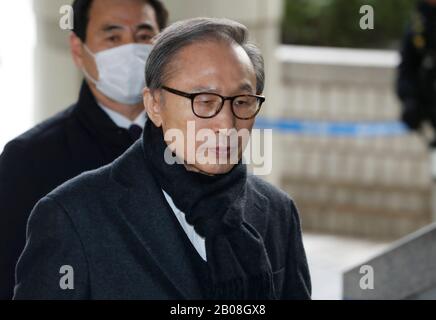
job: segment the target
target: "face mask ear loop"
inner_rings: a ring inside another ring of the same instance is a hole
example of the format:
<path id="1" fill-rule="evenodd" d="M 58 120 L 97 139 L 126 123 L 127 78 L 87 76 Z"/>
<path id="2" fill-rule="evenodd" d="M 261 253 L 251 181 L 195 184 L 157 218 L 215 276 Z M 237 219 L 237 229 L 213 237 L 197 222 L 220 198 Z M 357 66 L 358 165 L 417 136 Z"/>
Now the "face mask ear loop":
<path id="1" fill-rule="evenodd" d="M 98 81 L 96 80 L 86 71 L 84 65 L 81 69 L 82 72 L 86 78 L 94 84 L 97 85 Z M 95 54 L 91 52 L 91 51 L 85 43 L 83 46 L 86 52 L 94 58 L 94 62 L 95 60 Z"/>

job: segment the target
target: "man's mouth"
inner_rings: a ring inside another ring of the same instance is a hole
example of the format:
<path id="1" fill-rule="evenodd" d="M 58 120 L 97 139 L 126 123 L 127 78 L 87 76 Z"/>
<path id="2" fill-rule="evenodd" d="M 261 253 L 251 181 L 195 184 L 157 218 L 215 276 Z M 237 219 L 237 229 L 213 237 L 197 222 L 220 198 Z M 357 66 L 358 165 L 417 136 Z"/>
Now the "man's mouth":
<path id="1" fill-rule="evenodd" d="M 215 154 L 218 156 L 229 156 L 233 154 L 239 150 L 235 147 L 231 148 L 230 146 L 219 146 L 215 148 Z M 213 150 L 212 151 L 213 153 Z"/>

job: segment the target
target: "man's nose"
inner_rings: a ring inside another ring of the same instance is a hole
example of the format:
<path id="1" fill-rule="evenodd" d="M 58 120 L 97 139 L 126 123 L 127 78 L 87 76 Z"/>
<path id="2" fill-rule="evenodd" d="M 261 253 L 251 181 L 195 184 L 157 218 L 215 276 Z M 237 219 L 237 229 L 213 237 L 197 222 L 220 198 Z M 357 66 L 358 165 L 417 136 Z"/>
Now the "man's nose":
<path id="1" fill-rule="evenodd" d="M 136 40 L 133 34 L 129 33 L 127 33 L 123 38 L 122 44 L 124 45 L 129 44 L 135 43 L 136 41 Z"/>
<path id="2" fill-rule="evenodd" d="M 233 113 L 232 108 L 231 102 L 230 100 L 226 100 L 224 104 L 222 109 L 218 115 L 212 119 L 214 122 L 214 129 L 218 130 L 221 129 L 230 129 L 235 127 L 236 118 L 235 117 Z"/>
<path id="3" fill-rule="evenodd" d="M 128 30 L 124 30 L 125 32 L 123 36 L 122 43 L 122 45 L 130 44 L 138 42 L 137 41 L 135 34 L 135 31 L 130 29 Z"/>

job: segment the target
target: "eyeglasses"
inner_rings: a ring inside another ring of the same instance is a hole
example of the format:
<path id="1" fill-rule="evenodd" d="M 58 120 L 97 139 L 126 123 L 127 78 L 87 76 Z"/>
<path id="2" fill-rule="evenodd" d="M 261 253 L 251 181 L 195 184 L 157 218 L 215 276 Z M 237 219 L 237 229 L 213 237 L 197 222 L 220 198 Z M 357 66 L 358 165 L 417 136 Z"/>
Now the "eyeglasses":
<path id="1" fill-rule="evenodd" d="M 255 118 L 260 111 L 261 108 L 266 99 L 264 96 L 256 95 L 241 95 L 230 97 L 226 97 L 213 93 L 188 93 L 184 92 L 164 86 L 162 86 L 162 89 L 176 95 L 190 99 L 192 103 L 192 111 L 197 117 L 205 119 L 211 119 L 218 115 L 222 110 L 226 100 L 230 100 L 232 112 L 237 119 L 244 120 L 249 120 Z"/>

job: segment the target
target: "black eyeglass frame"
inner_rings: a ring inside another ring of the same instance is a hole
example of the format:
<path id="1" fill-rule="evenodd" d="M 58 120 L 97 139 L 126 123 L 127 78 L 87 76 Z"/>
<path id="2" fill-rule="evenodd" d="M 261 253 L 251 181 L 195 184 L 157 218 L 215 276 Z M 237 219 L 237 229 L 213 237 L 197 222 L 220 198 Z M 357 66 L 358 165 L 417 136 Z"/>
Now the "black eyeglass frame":
<path id="1" fill-rule="evenodd" d="M 227 97 L 214 93 L 206 92 L 192 93 L 188 93 L 165 86 L 161 86 L 162 89 L 176 95 L 190 99 L 191 101 L 192 112 L 198 117 L 204 119 L 210 119 L 216 117 L 222 110 L 226 101 L 229 100 L 231 103 L 231 108 L 233 115 L 237 118 L 241 120 L 250 120 L 255 118 L 259 113 L 263 105 L 266 100 L 266 96 L 246 94 L 229 97 Z M 206 116 L 201 116 L 196 113 L 194 105 L 194 101 L 196 97 L 205 94 L 213 95 L 221 98 L 222 102 L 221 107 L 217 109 L 216 113 L 214 115 L 205 117 Z M 246 118 L 239 117 L 234 110 L 234 106 L 233 102 L 238 98 L 246 96 L 253 97 L 259 100 L 259 105 L 258 109 L 253 116 Z"/>

